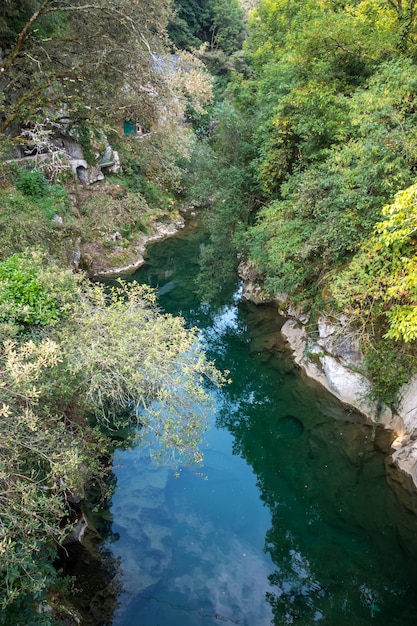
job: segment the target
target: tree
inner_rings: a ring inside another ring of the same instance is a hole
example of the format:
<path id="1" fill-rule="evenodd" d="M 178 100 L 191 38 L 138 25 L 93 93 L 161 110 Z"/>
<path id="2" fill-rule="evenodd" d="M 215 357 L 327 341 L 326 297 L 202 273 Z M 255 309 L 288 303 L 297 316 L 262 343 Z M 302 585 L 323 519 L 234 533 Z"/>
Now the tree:
<path id="1" fill-rule="evenodd" d="M 237 250 L 235 238 L 238 232 L 245 228 L 258 191 L 258 187 L 248 166 L 253 155 L 253 150 L 250 140 L 251 127 L 249 119 L 226 100 L 213 109 L 214 123 L 210 138 L 206 141 L 197 143 L 192 162 L 194 170 L 191 169 L 186 180 L 189 201 L 193 204 L 202 207 L 204 223 L 210 235 L 210 240 L 203 248 L 200 257 L 201 268 L 197 281 L 198 291 L 203 300 L 210 301 L 218 295 L 224 285 L 230 284 L 230 278 L 234 276 L 237 265 Z"/>
<path id="2" fill-rule="evenodd" d="M 175 0 L 173 3 L 174 11 L 168 26 L 168 32 L 172 41 L 177 48 L 182 49 L 189 50 L 200 47 L 202 43 L 210 40 L 210 26 L 211 0 L 205 0 L 201 1 L 195 0 Z"/>
<path id="3" fill-rule="evenodd" d="M 415 249 L 417 228 L 417 186 L 413 185 L 405 190 L 398 192 L 393 203 L 385 206 L 382 211 L 383 220 L 377 223 L 373 234 L 363 245 L 347 268 L 332 281 L 332 291 L 337 303 L 352 319 L 352 323 L 360 326 L 371 334 L 371 328 L 367 326 L 368 320 L 372 320 L 374 326 L 379 323 L 379 332 L 383 332 L 386 338 L 408 343 L 417 340 L 417 257 Z"/>
<path id="4" fill-rule="evenodd" d="M 132 426 L 154 458 L 168 462 L 175 468 L 181 463 L 202 463 L 201 444 L 210 403 L 206 388 L 207 383 L 221 384 L 225 379 L 206 358 L 196 330 L 187 330 L 182 319 L 160 314 L 155 304 L 155 295 L 147 288 L 132 284 L 109 290 L 57 267 L 47 267 L 40 255 L 17 255 L 0 264 L 0 276 L 8 277 L 2 295 L 0 369 L 0 526 L 0 603 L 10 623 L 25 610 L 29 611 L 25 623 L 35 623 L 36 607 L 55 578 L 53 563 L 57 547 L 72 527 L 71 509 L 80 500 L 91 483 L 102 480 L 109 462 L 104 462 L 112 443 L 99 431 L 114 432 L 120 427 Z"/>
<path id="5" fill-rule="evenodd" d="M 381 214 L 382 220 L 376 224 L 374 231 L 344 269 L 329 279 L 329 294 L 334 298 L 332 306 L 342 312 L 348 324 L 361 338 L 365 356 L 366 374 L 371 378 L 374 398 L 394 407 L 398 404 L 398 393 L 402 385 L 408 382 L 415 369 L 417 343 L 417 267 L 416 244 L 417 221 L 416 184 L 396 194 L 394 202 L 384 207 Z"/>
<path id="6" fill-rule="evenodd" d="M 80 380 L 80 392 L 99 422 L 111 428 L 116 428 L 126 424 L 126 412 L 128 423 L 133 418 L 141 428 L 138 434 L 153 440 L 152 452 L 156 457 L 166 459 L 172 464 L 201 462 L 200 442 L 205 428 L 204 412 L 200 408 L 210 400 L 204 388 L 204 380 L 218 385 L 223 379 L 212 363 L 206 362 L 196 329 L 186 330 L 182 318 L 159 314 L 155 304 L 155 294 L 145 286 L 121 283 L 119 288 L 114 287 L 108 296 L 101 285 L 84 286 L 80 299 L 67 327 L 60 336 L 71 374 Z"/>
<path id="7" fill-rule="evenodd" d="M 416 12 L 417 6 L 415 0 L 388 0 L 384 3 L 388 9 L 396 16 L 397 30 L 397 44 L 400 50 L 404 52 L 415 52 L 416 36 L 415 28 L 416 24 Z"/>
<path id="8" fill-rule="evenodd" d="M 155 111 L 164 97 L 162 90 L 164 78 L 158 67 L 158 55 L 164 50 L 165 32 L 170 7 L 165 3 L 155 0 L 151 7 L 137 0 L 128 3 L 122 0 L 86 4 L 80 0 L 34 0 L 21 4 L 17 13 L 8 2 L 3 31 L 1 69 L 0 131 L 3 132 L 19 124 L 28 123 L 38 118 L 47 119 L 52 115 L 69 123 L 86 121 L 95 118 L 113 123 L 131 118 L 140 120 L 144 126 L 150 127 L 156 115 Z M 15 39 L 16 27 L 21 27 Z"/>
<path id="9" fill-rule="evenodd" d="M 381 206 L 392 200 L 396 192 L 412 183 L 417 154 L 415 150 L 415 63 L 395 49 L 395 26 L 391 19 L 382 24 L 382 15 L 392 17 L 390 8 L 370 2 L 345 4 L 343 8 L 333 3 L 298 4 L 271 0 L 261 3 L 252 25 L 253 33 L 250 44 L 256 74 L 247 87 L 254 93 L 255 141 L 257 148 L 255 170 L 269 205 L 260 211 L 255 226 L 249 229 L 244 246 L 266 278 L 266 286 L 271 292 L 284 291 L 302 298 L 316 294 L 326 274 L 356 250 L 371 233 L 380 217 Z M 371 28 L 372 40 L 360 37 L 365 24 Z"/>
<path id="10" fill-rule="evenodd" d="M 212 8 L 213 15 L 212 15 L 211 38 L 210 45 L 212 49 L 222 49 L 226 54 L 230 55 L 241 48 L 243 41 L 244 28 L 243 15 L 243 10 L 238 0 L 214 0 Z"/>
<path id="11" fill-rule="evenodd" d="M 36 343 L 30 340 L 20 345 L 9 341 L 3 345 L 0 356 L 0 386 L 2 393 L 0 408 L 0 589 L 1 623 L 36 623 L 36 606 L 44 596 L 46 588 L 57 579 L 52 565 L 58 545 L 69 531 L 71 503 L 81 499 L 88 484 L 102 476 L 101 457 L 106 451 L 106 445 L 97 431 L 92 430 L 76 405 L 65 378 L 68 373 L 61 369 L 62 351 L 56 342 L 46 339 Z M 55 393 L 54 402 L 50 399 Z"/>
<path id="12" fill-rule="evenodd" d="M 240 48 L 243 41 L 244 23 L 243 19 L 244 13 L 238 0 L 227 1 L 223 0 L 204 0 L 200 2 L 193 0 L 175 0 L 173 4 L 176 11 L 169 25 L 168 31 L 172 40 L 177 47 L 188 50 L 199 47 L 206 42 L 211 50 L 220 48 L 224 53 L 231 54 Z"/>

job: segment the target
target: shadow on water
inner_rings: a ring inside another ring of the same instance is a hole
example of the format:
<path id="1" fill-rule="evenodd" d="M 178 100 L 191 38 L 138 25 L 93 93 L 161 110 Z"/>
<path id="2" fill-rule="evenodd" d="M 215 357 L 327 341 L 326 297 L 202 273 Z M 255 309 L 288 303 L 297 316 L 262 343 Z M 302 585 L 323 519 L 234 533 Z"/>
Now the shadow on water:
<path id="1" fill-rule="evenodd" d="M 242 624 L 253 626 L 299 624 L 305 626 L 317 623 L 328 626 L 410 626 L 417 623 L 416 519 L 386 484 L 386 454 L 377 450 L 370 430 L 360 415 L 346 408 L 301 373 L 292 362 L 280 330 L 283 321 L 272 307 L 258 307 L 241 303 L 237 284 L 215 304 L 203 304 L 196 299 L 193 286 L 201 237 L 192 232 L 152 246 L 147 265 L 133 278 L 159 289 L 159 303 L 165 311 L 183 315 L 188 325 L 201 327 L 208 354 L 220 368 L 230 370 L 232 383 L 214 394 L 216 412 L 206 440 L 204 477 L 184 467 L 178 480 L 169 468 L 153 466 L 140 449 L 122 450 L 115 454 L 117 488 L 111 501 L 112 531 L 119 539 L 105 547 L 121 565 L 119 605 L 113 616 L 113 626 L 212 626 L 216 624 Z"/>
<path id="2" fill-rule="evenodd" d="M 416 554 L 416 518 L 407 511 L 386 484 L 385 455 L 376 451 L 370 428 L 365 425 L 361 416 L 343 407 L 313 382 L 306 379 L 284 359 L 285 348 L 277 336 L 274 347 L 270 345 L 272 333 L 263 334 L 262 316 L 270 317 L 270 310 L 256 311 L 247 306 L 244 316 L 251 342 L 251 373 L 237 378 L 218 419 L 218 424 L 228 429 L 234 436 L 234 452 L 245 458 L 254 469 L 261 498 L 271 511 L 271 526 L 266 535 L 265 548 L 277 569 L 268 577 L 272 588 L 267 594 L 277 624 L 352 624 L 360 626 L 371 623 L 404 625 L 416 623 L 417 610 L 415 558 Z"/>

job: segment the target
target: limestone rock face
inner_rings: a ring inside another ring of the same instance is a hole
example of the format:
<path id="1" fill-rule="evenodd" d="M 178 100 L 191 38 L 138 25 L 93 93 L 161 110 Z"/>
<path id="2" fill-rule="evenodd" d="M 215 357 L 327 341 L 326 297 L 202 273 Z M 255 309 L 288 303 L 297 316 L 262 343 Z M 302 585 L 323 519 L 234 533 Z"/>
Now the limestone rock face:
<path id="1" fill-rule="evenodd" d="M 415 374 L 408 384 L 403 387 L 400 393 L 400 399 L 399 412 L 403 420 L 405 429 L 412 435 L 417 437 L 417 374 Z"/>
<path id="2" fill-rule="evenodd" d="M 260 277 L 254 265 L 250 261 L 244 260 L 239 264 L 238 271 L 238 275 L 243 281 L 243 288 L 242 297 L 247 300 L 256 304 L 269 304 L 273 302 L 273 300 L 265 294 L 261 284 Z"/>
<path id="3" fill-rule="evenodd" d="M 277 294 L 272 298 L 266 297 L 262 285 L 262 279 L 254 265 L 245 259 L 240 263 L 238 272 L 243 281 L 242 297 L 256 304 L 275 304 L 279 315 L 290 318 L 282 325 L 281 333 L 286 339 L 293 353 L 294 361 L 303 369 L 307 376 L 318 382 L 342 402 L 355 408 L 372 422 L 377 422 L 393 432 L 392 455 L 387 463 L 387 477 L 394 486 L 400 483 L 403 490 L 410 492 L 417 488 L 417 373 L 400 392 L 400 402 L 396 412 L 385 406 L 379 407 L 369 399 L 371 387 L 370 381 L 362 373 L 364 360 L 360 348 L 359 337 L 348 330 L 347 319 L 342 315 L 332 318 L 321 316 L 317 322 L 317 332 L 313 337 L 307 332 L 306 325 L 309 319 L 309 313 L 300 308 L 295 308 L 290 305 L 286 294 Z"/>
<path id="4" fill-rule="evenodd" d="M 62 136 L 61 140 L 62 144 L 62 148 L 64 149 L 68 156 L 75 160 L 83 160 L 84 158 L 82 145 L 74 139 L 66 135 L 67 136 Z"/>
<path id="5" fill-rule="evenodd" d="M 417 375 L 400 391 L 401 400 L 398 409 L 395 413 L 386 406 L 378 409 L 377 405 L 369 400 L 370 382 L 366 377 L 353 369 L 361 365 L 363 360 L 358 341 L 353 335 L 343 335 L 343 320 L 337 325 L 325 318 L 321 318 L 318 323 L 318 338 L 314 340 L 309 337 L 305 327 L 298 320 L 290 319 L 285 322 L 281 331 L 292 349 L 295 362 L 304 370 L 307 375 L 321 384 L 342 402 L 355 408 L 370 420 L 381 424 L 395 433 L 396 437 L 392 444 L 392 465 L 398 467 L 410 477 L 415 488 L 417 484 Z M 404 483 L 405 488 L 409 489 L 408 481 L 399 479 L 390 469 L 391 481 Z"/>
<path id="6" fill-rule="evenodd" d="M 363 362 L 363 356 L 360 349 L 358 337 L 351 333 L 347 333 L 346 328 L 345 320 L 343 316 L 339 317 L 335 322 L 331 321 L 322 315 L 317 322 L 319 337 L 317 340 L 317 344 L 322 347 L 325 351 L 342 360 L 347 365 L 360 366 Z"/>
<path id="7" fill-rule="evenodd" d="M 400 393 L 401 398 L 398 411 L 400 422 L 396 431 L 398 435 L 392 445 L 394 452 L 392 456 L 393 462 L 410 475 L 415 486 L 417 486 L 417 375 L 415 375 L 408 384 L 403 387 Z"/>
<path id="8" fill-rule="evenodd" d="M 86 181 L 85 179 L 86 184 L 92 184 L 96 182 L 100 181 L 104 179 L 104 175 L 100 166 L 101 165 L 92 166 L 94 165 L 90 165 L 87 167 L 86 174 Z"/>
<path id="9" fill-rule="evenodd" d="M 147 245 L 153 242 L 166 238 L 175 234 L 185 226 L 185 221 L 183 217 L 179 218 L 170 222 L 154 224 L 152 233 L 141 235 L 131 247 L 130 254 L 132 261 L 121 266 L 113 264 L 110 254 L 104 250 L 101 242 L 82 245 L 82 258 L 85 270 L 92 276 L 96 278 L 101 277 L 112 277 L 134 273 L 140 267 L 144 264 L 144 257 Z M 113 233 L 114 242 L 117 243 L 119 233 Z M 116 247 L 115 252 L 124 251 L 121 246 L 120 249 Z"/>
<path id="10" fill-rule="evenodd" d="M 305 327 L 299 322 L 289 319 L 284 325 L 281 331 L 291 346 L 296 363 L 305 371 L 307 375 L 321 384 L 342 402 L 352 406 L 372 420 L 376 419 L 378 407 L 367 400 L 370 390 L 370 384 L 366 377 L 346 367 L 339 357 L 341 341 L 334 342 L 332 327 L 322 322 L 321 328 L 322 336 L 316 343 L 308 337 Z M 393 414 L 387 407 L 384 411 L 385 419 L 390 420 Z M 322 349 L 326 346 L 329 350 L 335 342 L 337 349 L 333 354 Z M 350 346 L 349 349 L 343 350 L 344 355 L 352 355 Z"/>

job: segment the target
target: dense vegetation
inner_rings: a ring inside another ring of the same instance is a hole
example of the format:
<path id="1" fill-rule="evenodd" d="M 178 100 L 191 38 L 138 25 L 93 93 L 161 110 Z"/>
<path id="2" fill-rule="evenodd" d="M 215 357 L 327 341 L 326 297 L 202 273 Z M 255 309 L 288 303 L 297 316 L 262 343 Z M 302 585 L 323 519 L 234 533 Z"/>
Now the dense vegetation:
<path id="1" fill-rule="evenodd" d="M 155 433 L 160 443 L 154 453 L 171 460 L 200 461 L 197 444 L 204 426 L 192 408 L 206 399 L 199 377 L 220 381 L 217 371 L 207 363 L 194 331 L 185 331 L 181 320 L 159 314 L 151 292 L 123 285 L 110 292 L 67 269 L 71 264 L 88 270 L 100 254 L 117 265 L 127 262 L 128 253 L 157 222 L 176 218 L 179 199 L 202 208 L 212 240 L 203 250 L 198 288 L 204 298 L 214 297 L 241 257 L 250 259 L 268 296 L 286 295 L 287 301 L 314 311 L 313 320 L 323 313 L 343 317 L 360 336 L 376 398 L 395 405 L 399 388 L 416 370 L 417 312 L 416 196 L 417 136 L 417 5 L 415 0 L 324 0 L 318 1 L 264 0 L 258 2 L 177 0 L 173 2 L 106 0 L 97 5 L 75 0 L 5 0 L 0 19 L 0 318 L 2 400 L 0 404 L 0 624 L 48 623 L 50 616 L 35 610 L 57 577 L 52 565 L 57 546 L 71 527 L 73 508 L 93 482 L 102 484 L 112 443 L 108 435 L 133 419 L 140 424 L 140 434 Z M 106 179 L 98 188 L 80 186 L 69 167 L 62 138 L 81 144 L 85 161 L 96 167 L 110 144 L 120 153 L 123 173 Z M 123 137 L 125 123 L 143 128 L 144 137 Z M 14 157 L 29 155 L 32 159 L 17 163 Z M 74 260 L 80 245 L 84 248 L 79 262 Z"/>
<path id="2" fill-rule="evenodd" d="M 193 188 L 196 198 L 209 197 L 213 200 L 207 213 L 212 232 L 211 257 L 236 263 L 237 253 L 251 259 L 266 293 L 314 310 L 313 320 L 325 311 L 336 318 L 341 314 L 362 339 L 368 375 L 373 379 L 376 397 L 395 405 L 398 389 L 416 370 L 417 307 L 415 194 L 416 148 L 416 64 L 417 3 L 386 0 L 295 2 L 287 0 L 262 0 L 250 15 L 245 50 L 246 72 L 232 74 L 221 105 L 217 108 L 211 136 L 200 149 L 206 184 L 200 178 Z M 207 265 L 203 265 L 202 284 L 207 286 Z"/>
<path id="3" fill-rule="evenodd" d="M 62 602 L 55 589 L 58 577 L 53 565 L 57 550 L 76 522 L 85 493 L 95 484 L 104 499 L 114 437 L 121 429 L 145 440 L 151 455 L 173 465 L 202 462 L 199 447 L 205 424 L 201 405 L 207 401 L 204 383 L 221 383 L 221 376 L 207 360 L 195 330 L 186 330 L 182 319 L 159 313 L 152 291 L 122 283 L 113 290 L 87 280 L 80 267 L 90 271 L 99 256 L 117 266 L 127 263 L 144 235 L 153 233 L 156 223 L 177 218 L 182 169 L 188 158 L 193 134 L 182 124 L 187 106 L 200 115 L 211 96 L 211 83 L 195 55 L 179 51 L 173 58 L 167 32 L 171 6 L 158 0 L 149 3 L 116 1 L 87 4 L 78 0 L 4 0 L 0 18 L 0 389 L 0 625 L 49 624 L 60 617 L 50 611 L 37 612 L 47 596 L 57 610 Z M 95 185 L 82 186 L 71 168 L 67 144 L 82 147 L 81 158 L 97 169 L 109 145 L 118 150 L 124 171 Z M 142 128 L 144 136 L 124 136 L 124 123 Z"/>

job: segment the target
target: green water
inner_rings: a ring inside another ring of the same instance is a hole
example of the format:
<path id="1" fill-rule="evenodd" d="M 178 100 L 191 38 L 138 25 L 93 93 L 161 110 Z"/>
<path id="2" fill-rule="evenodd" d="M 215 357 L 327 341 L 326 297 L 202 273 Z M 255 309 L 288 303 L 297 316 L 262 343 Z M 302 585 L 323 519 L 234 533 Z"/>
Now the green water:
<path id="1" fill-rule="evenodd" d="M 213 626 L 219 624 L 241 624 L 252 626 L 297 624 L 405 626 L 417 624 L 417 522 L 386 484 L 385 455 L 376 451 L 370 431 L 359 415 L 348 411 L 294 368 L 279 332 L 282 322 L 272 308 L 241 304 L 237 283 L 225 289 L 218 303 L 210 305 L 199 302 L 192 291 L 200 240 L 192 233 L 156 244 L 151 248 L 148 263 L 134 278 L 159 288 L 159 303 L 164 310 L 184 316 L 188 324 L 201 327 L 210 358 L 215 358 L 218 366 L 230 370 L 233 383 L 215 394 L 216 411 L 204 445 L 205 463 L 202 476 L 184 468 L 177 479 L 170 468 L 153 466 L 141 450 L 118 451 L 115 456 L 117 486 L 111 505 L 113 540 L 107 547 L 121 563 L 121 591 L 112 623 L 116 626 Z"/>

